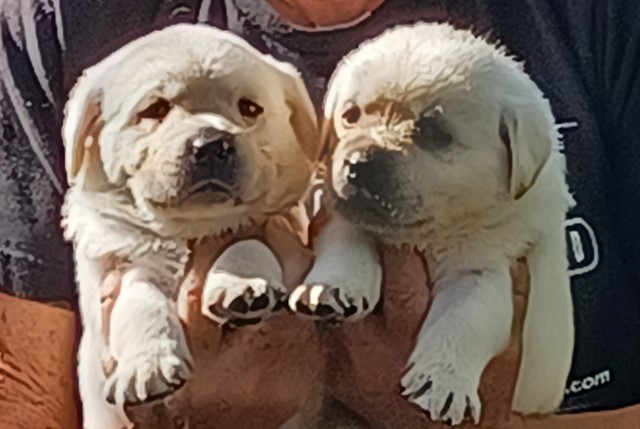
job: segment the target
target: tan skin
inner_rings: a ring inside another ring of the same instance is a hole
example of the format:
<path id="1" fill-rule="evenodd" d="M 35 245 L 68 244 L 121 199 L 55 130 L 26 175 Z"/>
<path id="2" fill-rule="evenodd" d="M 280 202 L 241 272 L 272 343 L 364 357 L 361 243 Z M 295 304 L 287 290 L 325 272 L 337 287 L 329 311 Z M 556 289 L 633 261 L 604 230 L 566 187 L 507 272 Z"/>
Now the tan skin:
<path id="1" fill-rule="evenodd" d="M 163 419 L 190 414 L 189 423 L 197 428 L 214 418 L 220 428 L 240 429 L 254 427 L 276 429 L 299 411 L 309 420 L 317 412 L 332 413 L 332 407 L 322 410 L 321 401 L 327 395 L 340 401 L 375 428 L 443 428 L 448 426 L 432 423 L 422 411 L 406 402 L 399 394 L 399 380 L 412 347 L 413 334 L 418 330 L 429 305 L 429 285 L 427 272 L 421 258 L 409 248 L 384 250 L 385 277 L 383 308 L 359 323 L 346 324 L 339 328 L 319 328 L 290 314 L 281 314 L 266 322 L 262 329 L 248 328 L 238 331 L 226 331 L 200 315 L 198 294 L 218 245 L 218 241 L 210 239 L 194 248 L 194 261 L 184 285 L 192 290 L 187 325 L 196 362 L 194 378 L 171 400 Z M 640 414 L 640 409 L 562 417 L 523 417 L 510 413 L 509 405 L 517 371 L 520 326 L 526 303 L 527 275 L 526 263 L 522 262 L 513 268 L 516 315 L 511 346 L 491 363 L 483 378 L 481 393 L 484 408 L 480 428 L 600 429 L 604 427 L 632 428 Z M 303 272 L 309 263 L 308 252 L 286 227 L 279 224 L 266 227 L 266 239 L 277 251 L 287 271 Z M 131 410 L 137 421 L 152 424 L 157 422 L 158 408 L 139 407 Z M 116 286 L 120 275 L 113 273 L 104 280 Z M 321 215 L 312 225 L 312 232 L 322 226 L 323 219 Z M 370 426 L 345 426 L 345 428 L 365 429 Z M 466 428 L 478 427 L 465 423 Z"/>
<path id="2" fill-rule="evenodd" d="M 410 249 L 384 251 L 385 273 L 383 308 L 361 322 L 332 329 L 318 329 L 312 324 L 285 313 L 275 317 L 262 327 L 231 332 L 212 323 L 200 315 L 198 292 L 221 242 L 210 238 L 194 247 L 192 265 L 182 286 L 189 291 L 186 322 L 196 362 L 195 378 L 169 400 L 166 408 L 157 408 L 157 404 L 130 410 L 145 427 L 170 428 L 168 420 L 189 418 L 189 427 L 209 427 L 238 429 L 251 428 L 275 429 L 301 410 L 305 418 L 321 411 L 321 401 L 325 395 L 338 399 L 376 428 L 441 428 L 429 421 L 422 411 L 410 405 L 399 396 L 399 379 L 413 345 L 412 340 L 429 305 L 428 278 L 423 261 Z M 0 427 L 15 428 L 45 427 L 76 429 L 72 390 L 74 318 L 70 312 L 0 295 L 0 314 L 11 320 L 10 324 L 0 322 L 0 410 Z M 522 264 L 514 268 L 516 315 L 512 345 L 503 355 L 493 361 L 484 376 L 481 391 L 484 408 L 480 428 L 580 429 L 635 428 L 640 420 L 640 407 L 574 416 L 529 417 L 525 419 L 508 412 L 517 367 L 519 326 L 526 298 L 526 267 Z M 268 0 L 284 17 L 300 25 L 331 25 L 350 21 L 380 5 L 384 0 L 355 1 L 327 0 Z M 308 251 L 284 228 L 271 225 L 263 235 L 276 249 L 292 280 L 306 270 L 310 262 Z M 114 270 L 105 277 L 103 288 L 106 292 L 116 292 L 121 274 Z M 15 397 L 27 398 L 19 403 L 7 399 Z M 105 302 L 106 320 L 110 303 L 108 296 Z M 364 429 L 367 425 L 349 427 Z"/>

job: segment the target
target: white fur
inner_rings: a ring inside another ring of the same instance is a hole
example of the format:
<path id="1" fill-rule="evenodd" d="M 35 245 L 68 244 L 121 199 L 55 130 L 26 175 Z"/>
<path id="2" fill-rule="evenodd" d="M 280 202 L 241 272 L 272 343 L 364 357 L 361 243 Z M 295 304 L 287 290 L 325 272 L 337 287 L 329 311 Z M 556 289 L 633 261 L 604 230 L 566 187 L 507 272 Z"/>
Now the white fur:
<path id="1" fill-rule="evenodd" d="M 282 283 L 283 279 L 282 269 L 279 262 L 269 248 L 260 241 L 253 239 L 249 239 L 235 243 L 228 247 L 216 261 L 208 275 L 204 287 L 202 303 L 202 312 L 217 322 L 223 324 L 230 320 L 224 314 L 224 308 L 229 308 L 230 304 L 238 297 L 245 297 L 244 301 L 250 306 L 255 302 L 255 298 L 265 296 L 270 298 L 266 311 L 272 311 L 288 292 Z M 260 308 L 256 310 L 250 308 L 250 311 L 246 313 L 245 318 L 261 317 L 261 314 L 265 312 L 265 308 Z M 211 310 L 211 305 L 219 305 L 222 315 L 214 314 Z M 246 263 L 252 261 L 251 265 Z"/>
<path id="2" fill-rule="evenodd" d="M 479 380 L 488 362 L 508 345 L 513 313 L 509 267 L 518 257 L 527 256 L 531 273 L 530 294 L 523 336 L 523 356 L 512 409 L 524 413 L 547 413 L 556 410 L 562 399 L 572 355 L 574 329 L 563 220 L 573 201 L 566 187 L 564 157 L 559 151 L 553 116 L 547 100 L 518 64 L 501 50 L 468 33 L 440 23 L 397 27 L 364 44 L 344 58 L 331 79 L 325 103 L 325 135 L 332 155 L 328 206 L 335 225 L 326 227 L 318 249 L 318 261 L 305 284 L 321 283 L 341 289 L 341 295 L 379 297 L 378 259 L 375 255 L 375 239 L 389 245 L 413 244 L 425 254 L 435 286 L 435 298 L 410 359 L 410 367 L 402 382 L 409 399 L 429 413 L 432 419 L 461 423 L 467 410 L 476 423 L 480 419 Z M 390 192 L 364 194 L 350 185 L 344 169 L 351 158 L 374 146 L 396 162 L 388 177 Z M 444 149 L 423 149 L 414 142 L 414 123 L 423 115 L 441 119 L 453 143 Z M 362 106 L 358 123 L 344 122 L 343 113 L 353 106 Z M 344 212 L 352 231 L 343 226 L 337 211 Z M 365 196 L 363 208 L 351 197 L 354 193 Z M 373 217 L 371 207 L 384 214 Z"/>
<path id="3" fill-rule="evenodd" d="M 79 381 L 86 429 L 108 429 L 125 427 L 129 423 L 122 404 L 146 401 L 172 392 L 190 376 L 191 357 L 176 309 L 175 298 L 189 258 L 188 239 L 239 231 L 245 227 L 262 223 L 272 214 L 286 214 L 297 206 L 308 186 L 317 154 L 316 116 L 301 78 L 293 67 L 265 56 L 234 35 L 205 26 L 180 24 L 148 35 L 128 44 L 85 72 L 71 94 L 67 107 L 63 132 L 70 188 L 63 211 L 66 238 L 74 243 L 83 332 L 79 354 Z M 172 201 L 181 195 L 185 174 L 179 161 L 184 152 L 184 142 L 193 130 L 207 125 L 235 134 L 242 166 L 233 198 L 223 201 L 201 197 L 176 204 Z M 256 249 L 254 240 L 233 244 L 218 265 L 229 278 L 216 280 L 216 287 L 226 288 L 230 297 L 239 290 L 232 280 L 251 274 L 254 295 L 267 294 L 270 305 L 250 317 L 268 317 L 276 298 L 270 288 L 282 289 L 279 263 L 267 248 Z M 119 260 L 124 273 L 120 290 L 111 314 L 108 342 L 104 336 L 100 300 L 100 283 L 111 260 Z M 171 101 L 171 110 L 163 121 L 131 119 L 146 108 L 157 96 Z M 241 96 L 255 99 L 264 107 L 264 114 L 253 119 L 240 115 L 236 103 Z M 105 376 L 100 361 L 106 354 L 118 362 L 112 372 Z M 221 272 L 214 270 L 209 281 Z"/>
<path id="4" fill-rule="evenodd" d="M 355 310 L 354 319 L 362 318 L 371 312 L 380 298 L 382 275 L 382 271 L 374 243 L 370 237 L 352 228 L 350 224 L 336 214 L 314 245 L 317 257 L 311 270 L 307 275 L 304 284 L 299 286 L 290 294 L 288 302 L 291 309 L 296 312 L 298 303 L 303 302 L 312 310 L 316 310 L 319 304 L 324 304 L 335 309 L 337 319 L 343 319 L 349 314 L 348 309 Z M 347 271 L 350 276 L 344 276 Z"/>

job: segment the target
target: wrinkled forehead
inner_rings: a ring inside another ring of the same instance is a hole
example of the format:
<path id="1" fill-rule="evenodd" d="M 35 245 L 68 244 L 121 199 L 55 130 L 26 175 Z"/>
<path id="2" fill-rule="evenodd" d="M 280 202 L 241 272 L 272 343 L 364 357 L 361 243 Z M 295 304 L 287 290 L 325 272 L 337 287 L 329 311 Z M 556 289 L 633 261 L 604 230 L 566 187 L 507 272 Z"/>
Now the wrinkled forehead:
<path id="1" fill-rule="evenodd" d="M 501 84 L 495 85 L 496 75 L 502 75 L 507 66 L 501 65 L 500 52 L 480 40 L 475 39 L 467 33 L 455 32 L 451 29 L 439 26 L 421 26 L 423 27 L 400 28 L 362 45 L 360 49 L 352 52 L 342 61 L 331 83 L 337 85 L 337 94 L 335 107 L 340 108 L 347 100 L 362 105 L 383 96 L 401 101 L 423 105 L 458 97 L 472 92 L 476 97 L 478 90 L 492 85 L 499 90 Z"/>
<path id="2" fill-rule="evenodd" d="M 342 114 L 342 110 L 354 104 L 366 110 L 383 110 L 390 105 L 403 106 L 417 114 L 426 109 L 440 105 L 458 102 L 462 99 L 468 101 L 471 95 L 471 88 L 468 75 L 464 74 L 457 75 L 440 73 L 432 74 L 417 67 L 413 69 L 393 66 L 382 69 L 368 66 L 352 68 L 341 73 L 336 82 L 339 86 L 336 93 L 334 114 Z"/>
<path id="3" fill-rule="evenodd" d="M 347 61 L 338 70 L 331 84 L 330 93 L 333 93 L 333 105 L 325 107 L 334 109 L 332 113 L 334 118 L 354 103 L 363 109 L 372 104 L 378 104 L 390 101 L 404 106 L 416 115 L 422 115 L 433 109 L 438 109 L 447 116 L 471 113 L 477 114 L 487 110 L 498 109 L 514 86 L 522 85 L 520 73 L 516 68 L 502 64 L 492 55 L 479 56 L 471 60 L 466 56 L 444 55 L 433 55 L 427 51 L 423 52 L 416 51 L 408 52 L 403 51 L 385 55 L 377 52 L 365 58 L 357 58 L 352 61 Z"/>
<path id="4" fill-rule="evenodd" d="M 222 97 L 238 91 L 249 97 L 260 92 L 260 88 L 273 76 L 274 72 L 259 56 L 228 40 L 188 40 L 162 37 L 149 39 L 130 48 L 106 73 L 104 85 L 104 106 L 105 112 L 118 110 L 124 102 L 131 102 L 152 95 L 172 100 L 198 97 L 204 99 L 217 95 Z M 256 75 L 262 76 L 262 79 L 255 79 Z"/>

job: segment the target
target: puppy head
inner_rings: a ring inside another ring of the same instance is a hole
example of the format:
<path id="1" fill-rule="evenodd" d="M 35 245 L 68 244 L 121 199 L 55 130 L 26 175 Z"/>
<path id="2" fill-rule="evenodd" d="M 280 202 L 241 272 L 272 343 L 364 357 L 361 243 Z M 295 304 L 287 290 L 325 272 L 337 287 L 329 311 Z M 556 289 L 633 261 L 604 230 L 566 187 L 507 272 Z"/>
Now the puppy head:
<path id="1" fill-rule="evenodd" d="M 293 67 L 261 54 L 235 35 L 206 26 L 180 24 L 150 34 L 127 45 L 84 73 L 74 89 L 67 105 L 63 133 L 66 149 L 66 168 L 70 185 L 94 191 L 105 191 L 124 188 L 131 194 L 134 203 L 169 216 L 215 216 L 224 213 L 224 208 L 245 206 L 251 209 L 274 210 L 297 199 L 306 187 L 318 147 L 315 114 L 303 82 Z"/>
<path id="2" fill-rule="evenodd" d="M 345 57 L 332 77 L 325 101 L 323 138 L 331 156 L 331 178 L 338 208 L 354 221 L 378 228 L 414 227 L 428 222 L 469 215 L 521 197 L 533 186 L 557 139 L 550 107 L 540 91 L 518 64 L 501 50 L 467 32 L 440 24 L 420 24 L 413 26 L 397 27 L 368 42 Z"/>

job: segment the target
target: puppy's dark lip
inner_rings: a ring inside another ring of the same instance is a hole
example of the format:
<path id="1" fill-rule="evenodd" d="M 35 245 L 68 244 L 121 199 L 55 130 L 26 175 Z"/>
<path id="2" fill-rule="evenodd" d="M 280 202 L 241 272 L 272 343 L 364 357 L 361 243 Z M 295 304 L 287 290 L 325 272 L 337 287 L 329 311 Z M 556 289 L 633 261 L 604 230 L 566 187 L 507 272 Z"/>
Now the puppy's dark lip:
<path id="1" fill-rule="evenodd" d="M 348 190 L 348 196 L 344 197 L 334 190 L 334 194 L 336 198 L 346 205 L 357 204 L 364 204 L 366 208 L 370 210 L 368 214 L 374 214 L 377 218 L 390 226 L 397 228 L 419 228 L 431 222 L 431 219 L 424 219 L 412 222 L 403 222 L 399 219 L 400 209 L 388 203 L 383 203 L 381 199 L 375 199 L 376 194 L 364 188 L 357 188 L 350 185 L 346 185 L 353 189 Z"/>
<path id="2" fill-rule="evenodd" d="M 199 193 L 205 192 L 218 193 L 230 195 L 234 195 L 234 187 L 232 186 L 217 180 L 209 180 L 197 183 L 190 187 L 187 191 L 187 195 L 193 195 Z"/>
<path id="3" fill-rule="evenodd" d="M 178 197 L 174 197 L 164 201 L 149 200 L 149 202 L 154 208 L 162 210 L 177 209 L 184 205 L 189 203 L 189 201 L 193 199 L 213 197 L 216 199 L 208 202 L 211 204 L 224 203 L 234 198 L 234 207 L 243 204 L 242 199 L 228 192 L 212 191 L 200 191 L 198 192 L 192 192 Z"/>
<path id="4" fill-rule="evenodd" d="M 391 218 L 395 218 L 399 214 L 399 210 L 393 204 L 388 202 L 376 192 L 364 187 L 359 187 L 348 185 L 349 187 L 345 200 L 354 199 L 364 202 L 369 207 L 370 207 L 380 214 L 382 214 Z"/>

